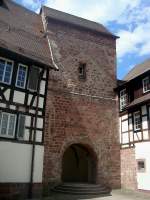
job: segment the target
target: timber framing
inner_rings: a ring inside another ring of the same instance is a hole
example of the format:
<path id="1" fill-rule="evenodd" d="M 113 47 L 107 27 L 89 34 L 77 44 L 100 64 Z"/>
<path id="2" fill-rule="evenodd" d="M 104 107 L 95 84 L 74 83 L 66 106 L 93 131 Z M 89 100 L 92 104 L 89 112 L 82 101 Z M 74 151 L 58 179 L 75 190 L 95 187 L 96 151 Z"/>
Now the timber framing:
<path id="1" fill-rule="evenodd" d="M 11 113 L 16 115 L 16 120 L 15 135 L 13 138 L 9 138 L 1 137 L 0 135 L 0 140 L 5 141 L 9 141 L 23 143 L 27 143 L 32 144 L 33 142 L 33 136 L 35 132 L 36 134 L 35 139 L 35 144 L 43 144 L 44 134 L 45 109 L 48 84 L 49 70 L 50 70 L 49 66 L 44 65 L 31 59 L 25 57 L 0 47 L 0 57 L 7 60 L 11 60 L 13 63 L 13 68 L 12 72 L 11 83 L 10 84 L 6 84 L 2 82 L 0 82 L 0 112 L 2 112 Z M 37 90 L 35 91 L 28 89 L 28 85 L 30 70 L 32 66 L 36 66 L 39 70 L 39 82 Z M 16 86 L 16 80 L 19 64 L 22 64 L 28 67 L 25 83 L 25 87 L 21 88 Z M 28 117 L 28 124 L 25 124 L 25 134 L 29 133 L 28 134 L 28 138 L 24 139 L 25 137 L 23 139 L 19 139 L 17 136 L 17 129 L 19 117 L 20 115 L 24 115 L 27 119 Z M 35 123 L 35 122 L 36 117 L 40 122 L 40 123 Z M 38 104 L 38 106 L 36 102 L 37 100 L 37 96 L 39 100 Z M 37 138 L 39 133 L 39 139 L 36 139 Z M 39 126 L 38 128 L 39 124 L 41 124 L 40 128 Z M 35 124 L 37 124 L 36 128 Z"/>
<path id="2" fill-rule="evenodd" d="M 120 84 L 116 90 L 118 92 L 119 100 L 120 102 L 120 91 L 126 89 L 127 94 L 127 101 L 126 105 L 122 111 L 121 109 L 119 113 L 120 123 L 120 140 L 121 148 L 126 148 L 133 147 L 135 143 L 144 142 L 150 141 L 150 91 L 145 92 L 143 89 L 143 80 L 148 77 L 149 79 L 149 85 L 150 83 L 150 70 L 148 70 L 149 66 L 144 66 L 148 68 L 147 69 L 146 72 L 140 73 L 140 75 L 136 76 L 135 75 L 133 79 L 123 81 L 121 85 Z M 140 118 L 139 122 L 141 126 L 140 128 L 136 130 L 135 127 L 135 123 L 134 114 L 138 112 L 139 112 Z M 130 77 L 130 74 L 128 74 L 127 77 Z M 134 70 L 135 72 L 136 70 L 136 66 Z M 137 74 L 139 73 L 138 71 Z"/>

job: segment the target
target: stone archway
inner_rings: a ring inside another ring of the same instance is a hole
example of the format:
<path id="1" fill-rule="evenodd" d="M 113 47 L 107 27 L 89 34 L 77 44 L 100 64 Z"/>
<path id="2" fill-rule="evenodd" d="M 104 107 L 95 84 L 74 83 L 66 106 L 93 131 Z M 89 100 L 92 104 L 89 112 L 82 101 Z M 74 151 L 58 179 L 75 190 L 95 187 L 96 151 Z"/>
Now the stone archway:
<path id="1" fill-rule="evenodd" d="M 69 146 L 64 153 L 62 161 L 62 181 L 64 182 L 68 182 L 91 183 L 95 183 L 96 181 L 96 159 L 93 152 L 86 147 L 86 146 L 79 144 L 73 144 Z"/>

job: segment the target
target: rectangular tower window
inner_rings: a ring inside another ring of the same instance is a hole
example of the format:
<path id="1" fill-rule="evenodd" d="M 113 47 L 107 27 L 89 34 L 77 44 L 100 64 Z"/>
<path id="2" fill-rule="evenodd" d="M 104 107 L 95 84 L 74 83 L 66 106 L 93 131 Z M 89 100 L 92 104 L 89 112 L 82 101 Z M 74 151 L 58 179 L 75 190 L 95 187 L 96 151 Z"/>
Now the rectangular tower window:
<path id="1" fill-rule="evenodd" d="M 79 79 L 86 79 L 86 63 L 80 63 L 78 70 L 79 75 Z"/>
<path id="2" fill-rule="evenodd" d="M 137 131 L 135 130 L 140 130 L 141 128 L 141 116 L 139 111 L 137 112 L 135 112 L 134 115 L 134 130 Z"/>
<path id="3" fill-rule="evenodd" d="M 37 91 L 38 84 L 39 78 L 39 68 L 34 66 L 31 66 L 31 68 L 29 74 L 28 89 L 32 91 Z"/>
<path id="4" fill-rule="evenodd" d="M 120 91 L 120 109 L 121 111 L 126 107 L 127 103 L 127 96 L 126 89 L 124 89 Z"/>
<path id="5" fill-rule="evenodd" d="M 147 77 L 143 79 L 143 93 L 145 93 L 149 91 L 150 91 L 150 78 L 148 77 Z"/>
<path id="6" fill-rule="evenodd" d="M 146 159 L 141 159 L 137 160 L 137 166 L 138 172 L 145 172 L 146 171 L 145 160 Z"/>
<path id="7" fill-rule="evenodd" d="M 18 69 L 16 82 L 16 86 L 20 88 L 25 88 L 26 83 L 27 71 L 27 66 L 22 64 L 19 64 Z"/>
<path id="8" fill-rule="evenodd" d="M 10 84 L 11 82 L 13 67 L 13 61 L 8 60 L 6 59 L 0 58 L 0 82 L 7 83 L 5 84 Z"/>
<path id="9" fill-rule="evenodd" d="M 16 115 L 8 113 L 2 112 L 0 114 L 0 136 L 3 137 L 13 138 L 14 136 L 16 121 Z"/>

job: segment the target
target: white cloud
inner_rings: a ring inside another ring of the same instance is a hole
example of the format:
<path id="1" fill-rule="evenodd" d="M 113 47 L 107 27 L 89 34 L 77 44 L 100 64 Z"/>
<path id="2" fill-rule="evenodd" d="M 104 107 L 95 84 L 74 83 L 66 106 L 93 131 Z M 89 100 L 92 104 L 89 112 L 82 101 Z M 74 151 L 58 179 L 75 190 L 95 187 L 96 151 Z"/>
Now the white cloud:
<path id="1" fill-rule="evenodd" d="M 105 24 L 108 22 L 118 20 L 121 16 L 127 9 L 129 10 L 139 5 L 141 0 L 104 0 L 86 0 L 86 4 L 84 0 L 46 0 L 45 3 L 46 6 L 57 9 L 62 11 L 71 13 L 77 15 L 81 17 L 88 18 L 86 19 L 97 21 Z"/>
<path id="2" fill-rule="evenodd" d="M 126 56 L 127 54 L 131 54 L 130 55 L 137 53 L 136 54 L 140 56 L 146 55 L 150 55 L 150 21 L 149 21 L 145 23 L 140 23 L 132 30 L 121 30 L 117 33 L 120 37 L 117 42 L 117 53 L 119 58 Z"/>
<path id="3" fill-rule="evenodd" d="M 150 53 L 150 42 L 146 42 L 150 40 L 150 7 L 143 5 L 144 0 L 86 0 L 86 4 L 83 0 L 46 0 L 46 5 L 53 8 L 89 19 L 95 21 L 102 23 L 106 25 L 113 23 L 117 25 L 116 27 L 120 27 L 120 25 L 124 25 L 124 27 L 115 33 L 121 38 L 117 42 L 117 49 L 118 59 L 122 58 L 128 54 L 133 54 L 135 53 L 141 56 L 146 55 Z"/>
<path id="4" fill-rule="evenodd" d="M 143 56 L 144 55 L 149 55 L 150 57 L 150 39 L 149 37 L 149 41 L 145 42 L 142 46 L 140 50 L 139 55 Z M 150 35 L 150 30 L 149 33 Z"/>

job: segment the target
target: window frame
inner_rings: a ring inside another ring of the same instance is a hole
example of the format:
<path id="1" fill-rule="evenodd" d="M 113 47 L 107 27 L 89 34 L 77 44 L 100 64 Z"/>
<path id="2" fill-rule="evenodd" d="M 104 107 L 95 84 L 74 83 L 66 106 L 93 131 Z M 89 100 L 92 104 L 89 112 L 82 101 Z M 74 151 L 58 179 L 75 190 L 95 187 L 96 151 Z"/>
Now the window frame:
<path id="1" fill-rule="evenodd" d="M 142 126 L 141 116 L 141 112 L 140 111 L 136 111 L 136 113 L 135 111 L 133 117 L 134 115 L 133 119 L 134 117 L 134 131 L 138 131 L 141 130 Z M 137 128 L 136 125 L 136 118 L 137 112 L 139 114 L 140 124 L 140 128 Z"/>
<path id="2" fill-rule="evenodd" d="M 0 59 L 5 61 L 5 65 L 4 72 L 2 79 L 4 80 L 0 81 L 0 83 L 3 83 L 9 85 L 11 84 L 13 71 L 14 67 L 14 61 L 3 57 L 0 57 Z M 5 74 L 6 70 L 6 66 L 7 62 L 11 62 L 12 64 L 12 70 L 11 71 L 9 83 L 5 82 L 4 81 Z"/>
<path id="3" fill-rule="evenodd" d="M 38 83 L 39 79 L 37 82 L 37 85 L 36 90 L 29 88 L 29 82 L 30 74 L 29 74 L 28 78 L 27 89 L 32 92 L 37 92 L 38 88 Z M 31 66 L 30 68 L 32 68 L 33 67 L 38 69 L 39 70 L 39 74 L 40 76 L 40 68 L 36 66 Z M 29 73 L 30 73 L 30 69 L 29 68 Z M 41 76 L 37 77 L 39 78 Z"/>
<path id="4" fill-rule="evenodd" d="M 24 114 L 19 114 L 18 118 L 17 131 L 17 139 L 19 140 L 23 140 L 24 139 L 24 134 L 23 136 L 23 137 L 19 137 L 18 134 L 19 130 L 20 118 L 22 116 L 24 116 L 25 117 L 25 121 L 26 121 L 26 115 Z M 25 123 L 24 124 L 24 133 L 25 135 Z"/>
<path id="5" fill-rule="evenodd" d="M 140 173 L 145 173 L 146 171 L 146 160 L 144 159 L 137 159 L 137 172 Z M 139 162 L 144 162 L 144 168 L 139 169 Z"/>
<path id="6" fill-rule="evenodd" d="M 15 131 L 16 127 L 17 115 L 12 113 L 4 112 L 0 112 L 1 113 L 0 128 L 0 137 L 5 138 L 12 138 L 10 139 L 15 138 Z M 1 132 L 1 128 L 3 127 L 1 127 L 3 116 L 3 114 L 9 115 L 8 116 L 7 131 L 5 135 L 2 135 Z M 12 136 L 8 135 L 8 130 L 10 122 L 10 116 L 14 116 L 15 117 L 14 126 L 13 135 Z"/>
<path id="7" fill-rule="evenodd" d="M 127 89 L 125 88 L 121 90 L 120 89 L 120 93 L 119 96 L 120 94 L 119 98 L 120 97 L 120 102 L 119 100 L 120 104 L 120 111 L 124 110 L 127 105 L 128 100 L 127 93 Z M 121 92 L 122 92 L 125 91 L 124 95 L 121 96 Z M 125 98 L 123 99 L 121 98 L 122 96 L 126 96 L 126 100 Z M 122 101 L 123 102 L 125 102 L 123 106 L 121 106 Z"/>
<path id="8" fill-rule="evenodd" d="M 150 91 L 150 89 L 146 90 L 145 89 L 144 85 L 145 87 L 144 82 L 146 80 L 148 80 L 149 81 L 149 85 L 150 85 L 150 77 L 148 76 L 146 77 L 142 80 L 143 86 L 143 93 L 146 93 Z"/>
<path id="9" fill-rule="evenodd" d="M 26 87 L 27 78 L 28 70 L 28 66 L 21 63 L 19 63 L 18 66 L 16 78 L 16 81 L 15 86 L 19 88 L 25 89 Z M 17 85 L 18 78 L 20 66 L 22 66 L 26 68 L 26 72 L 25 77 L 24 86 L 22 87 Z"/>

